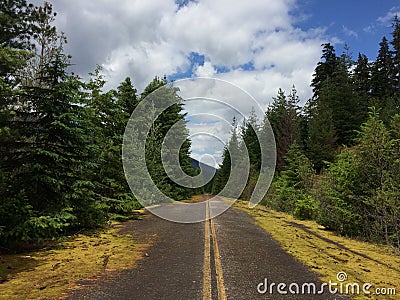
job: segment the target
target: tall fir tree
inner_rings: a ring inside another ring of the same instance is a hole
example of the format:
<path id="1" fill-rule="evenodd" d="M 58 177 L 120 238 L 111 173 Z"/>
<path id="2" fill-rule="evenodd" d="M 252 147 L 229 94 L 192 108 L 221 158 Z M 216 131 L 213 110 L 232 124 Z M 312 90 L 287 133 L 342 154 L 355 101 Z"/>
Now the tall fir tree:
<path id="1" fill-rule="evenodd" d="M 398 98 L 400 95 L 400 21 L 397 15 L 396 15 L 393 20 L 392 27 L 393 28 L 392 35 L 392 39 L 391 44 L 393 48 L 393 83 L 394 93 Z"/>
<path id="2" fill-rule="evenodd" d="M 277 97 L 273 98 L 273 101 L 266 111 L 266 119 L 270 123 L 275 136 L 277 156 L 277 162 L 276 167 L 277 171 L 283 170 L 286 164 L 285 157 L 291 145 L 294 143 L 300 144 L 300 122 L 301 122 L 298 105 L 299 101 L 295 87 L 293 86 L 290 94 L 286 96 L 283 90 L 279 89 Z"/>
<path id="3" fill-rule="evenodd" d="M 313 89 L 314 97 L 318 97 L 320 91 L 322 87 L 324 82 L 331 77 L 332 77 L 338 65 L 338 58 L 335 51 L 334 46 L 328 43 L 322 45 L 323 47 L 322 53 L 321 60 L 316 66 L 311 85 Z"/>
<path id="4" fill-rule="evenodd" d="M 33 240 L 51 238 L 74 227 L 92 227 L 104 222 L 104 216 L 95 199 L 92 182 L 88 179 L 96 166 L 97 148 L 90 145 L 89 134 L 91 129 L 86 119 L 87 109 L 82 105 L 82 83 L 75 77 L 68 74 L 66 70 L 69 64 L 68 57 L 63 52 L 64 36 L 58 36 L 50 21 L 54 15 L 50 4 L 46 3 L 43 7 L 36 7 L 32 14 L 32 41 L 41 36 L 46 36 L 46 45 L 38 43 L 31 56 L 32 61 L 45 56 L 39 68 L 30 71 L 35 74 L 35 80 L 21 80 L 19 85 L 13 89 L 14 96 L 7 99 L 12 101 L 7 107 L 13 117 L 5 121 L 5 126 L 15 131 L 13 140 L 6 148 L 6 154 L 3 150 L 2 173 L 5 169 L 11 182 L 2 186 L 3 200 L 0 211 L 1 227 L 5 228 L 2 241 L 19 240 Z M 31 60 L 23 68 L 32 67 Z M 29 74 L 24 69 L 19 74 Z"/>
<path id="5" fill-rule="evenodd" d="M 322 103 L 312 109 L 308 118 L 308 137 L 306 145 L 307 156 L 311 159 L 318 174 L 326 165 L 326 162 L 333 161 L 337 146 L 337 138 L 333 120 L 332 113 L 329 107 Z"/>
<path id="6" fill-rule="evenodd" d="M 369 95 L 371 91 L 370 81 L 371 77 L 371 69 L 368 58 L 365 54 L 358 53 L 358 58 L 355 64 L 354 71 L 352 75 L 353 82 L 355 91 L 362 97 L 365 99 L 364 101 L 365 105 L 366 103 L 365 112 L 368 105 L 368 101 Z"/>
<path id="7" fill-rule="evenodd" d="M 227 144 L 224 148 L 222 156 L 222 162 L 219 167 L 215 176 L 212 189 L 212 194 L 217 194 L 221 192 L 226 186 L 231 174 L 231 170 L 236 167 L 240 163 L 241 157 L 241 149 L 238 132 L 237 122 L 236 118 L 233 118 L 232 125 L 231 134 L 230 139 Z M 224 196 L 229 196 L 231 192 L 232 191 L 227 190 Z"/>
<path id="8" fill-rule="evenodd" d="M 377 58 L 373 64 L 371 72 L 371 92 L 372 96 L 377 100 L 382 102 L 381 107 L 385 105 L 385 100 L 393 95 L 393 62 L 391 52 L 389 47 L 389 43 L 386 37 L 383 37 L 379 45 L 380 46 Z"/>
<path id="9" fill-rule="evenodd" d="M 241 130 L 242 146 L 246 146 L 249 154 L 250 163 L 255 171 L 259 171 L 261 166 L 261 151 L 260 146 L 257 135 L 260 130 L 256 114 L 253 107 L 248 117 L 245 121 L 243 126 Z"/>
<path id="10" fill-rule="evenodd" d="M 162 105 L 161 100 L 165 103 L 170 103 L 169 107 L 163 111 L 156 119 L 150 131 L 146 144 L 146 161 L 152 178 L 158 188 L 171 198 L 178 200 L 187 199 L 194 191 L 179 185 L 169 178 L 165 171 L 164 167 L 170 167 L 174 168 L 177 166 L 163 166 L 162 158 L 163 154 L 168 155 L 168 153 L 162 153 L 162 148 L 164 139 L 173 126 L 175 130 L 176 139 L 182 139 L 183 143 L 179 149 L 169 149 L 169 151 L 175 151 L 179 152 L 179 161 L 181 169 L 188 175 L 194 175 L 194 171 L 191 163 L 190 152 L 191 142 L 189 139 L 189 133 L 186 127 L 185 115 L 183 112 L 183 103 L 177 94 L 177 89 L 169 86 L 166 77 L 163 78 L 155 77 L 144 90 L 141 96 L 141 101 L 157 90 L 162 87 L 162 95 L 157 95 L 157 97 L 150 97 L 149 110 L 151 113 L 152 107 L 157 113 Z M 169 144 L 171 147 L 176 145 Z M 175 102 L 178 98 L 178 103 Z"/>

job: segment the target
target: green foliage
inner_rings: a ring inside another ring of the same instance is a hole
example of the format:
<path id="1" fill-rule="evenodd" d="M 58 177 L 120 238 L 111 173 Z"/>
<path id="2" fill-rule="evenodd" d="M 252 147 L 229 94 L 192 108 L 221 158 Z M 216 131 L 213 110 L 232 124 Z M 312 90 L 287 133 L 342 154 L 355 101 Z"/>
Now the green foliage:
<path id="1" fill-rule="evenodd" d="M 275 135 L 277 150 L 277 174 L 266 197 L 262 203 L 274 209 L 292 214 L 300 219 L 315 219 L 322 225 L 343 235 L 359 237 L 373 241 L 400 247 L 400 78 L 400 20 L 395 16 L 391 42 L 385 37 L 381 41 L 377 59 L 371 63 L 365 55 L 359 54 L 357 62 L 353 61 L 346 46 L 346 53 L 338 57 L 333 46 L 329 44 L 323 44 L 321 60 L 316 67 L 311 85 L 314 94 L 301 111 L 297 106 L 298 101 L 295 88 L 288 96 L 281 90 L 266 111 L 266 118 L 269 122 Z M 249 124 L 258 125 L 255 118 L 251 117 L 243 127 L 241 139 L 233 138 L 242 150 L 245 144 L 249 150 L 251 165 L 247 184 L 242 194 L 245 199 L 249 197 L 258 178 L 257 167 L 261 154 L 256 144 L 256 133 Z M 214 181 L 214 194 L 223 188 L 229 176 L 233 161 L 229 156 L 229 144 L 224 151 L 223 162 Z M 372 107 L 369 116 L 367 107 Z"/>
<path id="2" fill-rule="evenodd" d="M 309 121 L 308 126 L 308 138 L 306 143 L 308 156 L 312 161 L 318 173 L 326 166 L 326 162 L 333 161 L 336 153 L 336 144 L 337 138 L 336 131 L 334 127 L 332 112 L 325 104 L 320 104 L 314 108 L 308 118 Z"/>
<path id="3" fill-rule="evenodd" d="M 390 132 L 379 118 L 379 115 L 374 111 L 372 111 L 368 120 L 362 127 L 359 139 L 359 152 L 361 163 L 359 169 L 359 173 L 362 179 L 363 177 L 362 186 L 364 190 L 365 202 L 370 208 L 369 216 L 370 220 L 374 225 L 371 230 L 376 232 L 366 232 L 372 239 L 380 239 L 383 234 L 384 241 L 390 244 L 391 236 L 395 236 L 396 244 L 400 241 L 398 226 L 399 208 L 400 202 L 398 197 L 400 189 L 400 179 L 399 175 L 400 167 L 398 141 L 391 136 Z M 392 124 L 396 124 L 398 117 L 394 116 Z"/>
<path id="4" fill-rule="evenodd" d="M 88 126 L 93 129 L 92 138 L 98 148 L 99 154 L 97 158 L 97 170 L 91 178 L 95 188 L 95 193 L 108 213 L 126 213 L 141 206 L 132 195 L 124 175 L 121 156 L 122 150 L 123 136 L 126 124 L 131 114 L 138 104 L 136 90 L 133 86 L 130 78 L 126 78 L 120 85 L 116 91 L 112 90 L 107 92 L 102 92 L 105 82 L 101 73 L 101 68 L 98 67 L 91 75 L 91 79 L 85 86 L 87 92 L 85 101 L 87 106 L 89 122 Z"/>
<path id="5" fill-rule="evenodd" d="M 313 220 L 317 217 L 319 210 L 319 209 L 318 205 L 316 201 L 311 195 L 306 194 L 296 202 L 293 214 L 296 218 L 303 220 Z"/>
<path id="6" fill-rule="evenodd" d="M 299 208 L 310 202 L 307 193 L 311 187 L 314 174 L 311 162 L 309 160 L 302 152 L 297 144 L 293 144 L 290 148 L 286 157 L 287 165 L 285 169 L 277 176 L 272 185 L 272 190 L 268 196 L 267 203 L 268 205 L 277 210 L 290 213 L 294 213 L 297 208 L 298 217 L 305 218 L 306 213 L 303 208 Z M 314 214 L 314 209 L 311 204 L 309 214 Z"/>
<path id="7" fill-rule="evenodd" d="M 277 97 L 276 97 L 268 108 L 266 112 L 263 131 L 265 131 L 266 121 L 268 120 L 275 136 L 277 156 L 276 170 L 279 171 L 283 170 L 286 164 L 285 159 L 291 145 L 294 143 L 300 144 L 300 131 L 301 119 L 298 104 L 299 100 L 294 86 L 291 92 L 288 96 L 285 95 L 283 90 L 279 89 Z"/>
<path id="8" fill-rule="evenodd" d="M 392 75 L 393 71 L 393 62 L 390 49 L 389 47 L 389 43 L 386 37 L 383 37 L 379 45 L 380 46 L 378 55 L 375 62 L 372 67 L 371 74 L 371 84 L 372 90 L 371 92 L 373 97 L 382 101 L 391 96 L 393 91 L 392 87 L 393 79 Z"/>
<path id="9" fill-rule="evenodd" d="M 367 122 L 362 125 L 361 130 L 357 139 L 358 145 L 351 149 L 344 149 L 334 164 L 330 164 L 328 171 L 318 183 L 318 198 L 320 209 L 318 220 L 321 224 L 344 235 L 359 236 L 378 242 L 384 242 L 388 244 L 399 246 L 399 218 L 400 214 L 399 207 L 399 186 L 400 180 L 399 173 L 400 167 L 398 142 L 386 127 L 375 110 L 372 110 Z M 398 116 L 394 116 L 392 124 L 397 124 Z"/>
<path id="10" fill-rule="evenodd" d="M 223 152 L 223 159 L 222 163 L 215 176 L 212 189 L 212 194 L 218 194 L 223 190 L 227 183 L 231 175 L 231 170 L 240 164 L 242 159 L 241 155 L 243 150 L 241 145 L 237 131 L 237 125 L 235 117 L 232 123 L 231 137 Z M 223 195 L 228 197 L 234 194 L 232 191 L 227 190 Z M 251 129 L 247 128 L 243 130 L 251 134 L 255 133 Z"/>
<path id="11" fill-rule="evenodd" d="M 335 163 L 330 164 L 326 174 L 322 175 L 318 182 L 316 197 L 319 204 L 319 214 L 317 220 L 321 225 L 345 235 L 356 236 L 361 234 L 362 208 L 358 205 L 361 204 L 358 193 L 359 187 L 357 187 L 358 181 L 357 162 L 357 158 L 354 151 L 347 149 L 339 154 Z"/>
<path id="12" fill-rule="evenodd" d="M 243 142 L 241 145 L 242 147 L 246 146 L 249 155 L 250 163 L 256 171 L 260 170 L 261 166 L 261 151 L 260 146 L 257 135 L 260 129 L 258 123 L 254 108 L 252 108 L 251 112 L 244 125 L 241 129 L 241 135 Z M 231 141 L 231 143 L 235 143 L 235 141 Z"/>
<path id="13" fill-rule="evenodd" d="M 189 139 L 189 134 L 184 117 L 182 101 L 177 94 L 177 89 L 168 85 L 165 78 L 161 80 L 156 76 L 151 83 L 146 87 L 142 95 L 142 100 L 146 97 L 145 103 L 148 114 L 149 120 L 143 120 L 139 122 L 151 122 L 150 133 L 146 136 L 145 155 L 147 168 L 153 181 L 159 190 L 165 195 L 174 200 L 180 200 L 189 199 L 195 191 L 184 187 L 177 184 L 167 175 L 166 170 L 175 174 L 176 165 L 163 164 L 163 160 L 169 162 L 176 152 L 177 153 L 181 169 L 188 175 L 192 176 L 196 173 L 192 167 L 190 155 L 191 142 Z M 173 129 L 173 137 L 168 144 L 168 150 L 163 152 L 162 149 L 164 139 L 172 127 Z M 177 145 L 175 141 L 182 141 L 182 145 Z M 161 108 L 165 105 L 169 106 L 165 109 Z M 140 180 L 139 176 L 136 180 Z M 149 191 L 142 191 L 145 193 Z"/>
<path id="14" fill-rule="evenodd" d="M 99 226 L 111 218 L 126 219 L 131 211 L 140 207 L 127 185 L 121 159 L 122 143 L 126 124 L 139 103 L 160 87 L 166 87 L 162 100 L 166 103 L 175 103 L 159 115 L 146 138 L 146 163 L 152 179 L 162 192 L 177 200 L 188 198 L 198 190 L 191 190 L 175 184 L 167 175 L 162 162 L 162 142 L 168 131 L 174 126 L 183 143 L 177 151 L 182 169 L 189 175 L 196 174 L 191 165 L 189 134 L 184 120 L 183 107 L 174 88 L 168 86 L 166 78 L 155 77 L 139 96 L 130 78 L 126 78 L 115 90 L 103 91 L 106 83 L 98 67 L 87 82 L 82 82 L 79 78 L 68 73 L 69 57 L 64 53 L 65 35 L 58 34 L 53 22 L 56 16 L 51 5 L 46 2 L 39 8 L 22 0 L 3 0 L 0 7 L 0 243 L 47 240 L 77 230 Z M 291 213 L 301 219 L 317 219 L 319 223 L 344 235 L 355 236 L 400 247 L 400 20 L 395 16 L 391 40 L 383 37 L 376 60 L 371 63 L 365 55 L 359 54 L 356 62 L 346 53 L 338 57 L 332 44 L 323 44 L 321 60 L 316 67 L 311 84 L 314 94 L 302 111 L 298 106 L 299 101 L 295 87 L 288 96 L 280 89 L 266 113 L 274 133 L 277 145 L 277 174 L 265 203 L 275 209 Z M 224 151 L 222 164 L 213 182 L 212 191 L 217 194 L 225 187 L 233 169 L 245 169 L 243 154 L 246 145 L 250 160 L 249 178 L 241 197 L 248 198 L 252 194 L 260 173 L 261 153 L 257 134 L 267 129 L 266 122 L 260 127 L 253 110 L 239 134 L 235 120 L 231 138 Z M 161 104 L 151 100 L 146 109 L 149 114 L 137 122 L 137 126 L 151 119 Z M 130 180 L 140 181 L 146 170 L 136 170 L 128 175 Z M 226 197 L 236 192 L 235 182 L 226 192 Z M 367 106 L 375 107 L 368 116 Z"/>
<path id="15" fill-rule="evenodd" d="M 228 147 L 225 147 L 223 153 L 223 159 L 219 169 L 217 171 L 214 180 L 212 190 L 212 194 L 216 195 L 220 193 L 226 185 L 228 181 L 230 175 L 231 169 L 231 160 Z"/>

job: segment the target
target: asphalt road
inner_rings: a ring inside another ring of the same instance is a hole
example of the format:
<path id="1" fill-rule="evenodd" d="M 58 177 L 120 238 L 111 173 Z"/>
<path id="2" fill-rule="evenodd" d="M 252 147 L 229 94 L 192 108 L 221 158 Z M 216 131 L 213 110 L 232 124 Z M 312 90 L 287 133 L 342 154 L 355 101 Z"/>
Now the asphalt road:
<path id="1" fill-rule="evenodd" d="M 111 278 L 101 277 L 96 281 L 86 285 L 70 294 L 69 299 L 162 299 L 181 300 L 201 299 L 206 300 L 247 299 L 348 299 L 339 295 L 330 293 L 327 286 L 323 286 L 315 274 L 284 251 L 275 240 L 256 225 L 250 216 L 243 212 L 231 208 L 216 218 L 209 218 L 226 209 L 226 204 L 223 200 L 206 201 L 196 207 L 196 217 L 202 214 L 208 221 L 191 224 L 174 223 L 154 216 L 126 224 L 124 231 L 134 234 L 135 240 L 144 241 L 149 238 L 153 243 L 146 255 L 134 269 L 122 272 L 117 276 Z M 186 213 L 185 206 L 178 205 L 167 208 L 171 215 Z"/>

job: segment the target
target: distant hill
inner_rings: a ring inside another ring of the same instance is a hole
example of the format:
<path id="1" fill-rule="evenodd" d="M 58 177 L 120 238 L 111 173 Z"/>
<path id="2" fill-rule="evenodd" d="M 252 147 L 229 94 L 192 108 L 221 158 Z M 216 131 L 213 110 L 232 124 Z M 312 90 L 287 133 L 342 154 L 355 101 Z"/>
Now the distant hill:
<path id="1" fill-rule="evenodd" d="M 203 178 L 208 178 L 213 177 L 213 179 L 207 184 L 202 188 L 202 192 L 205 193 L 211 193 L 213 182 L 217 169 L 213 167 L 203 163 L 193 158 L 191 158 L 191 164 L 193 168 L 199 170 L 201 165 L 203 172 Z"/>
<path id="2" fill-rule="evenodd" d="M 202 166 L 203 170 L 205 176 L 210 177 L 206 175 L 216 174 L 217 169 L 213 167 L 203 163 L 193 158 L 191 158 L 191 164 L 194 169 L 200 169 L 200 166 Z"/>

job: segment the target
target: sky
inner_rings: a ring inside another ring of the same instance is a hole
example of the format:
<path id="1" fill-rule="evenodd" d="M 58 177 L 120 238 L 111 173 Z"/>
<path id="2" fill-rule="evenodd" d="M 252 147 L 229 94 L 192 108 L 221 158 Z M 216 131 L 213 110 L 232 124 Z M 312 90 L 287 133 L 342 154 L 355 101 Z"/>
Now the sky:
<path id="1" fill-rule="evenodd" d="M 72 55 L 73 71 L 85 78 L 98 65 L 102 66 L 108 88 L 114 88 L 129 75 L 140 92 L 156 76 L 166 75 L 169 80 L 196 77 L 213 77 L 231 82 L 250 94 L 264 111 L 280 87 L 288 92 L 294 84 L 302 103 L 311 97 L 310 83 L 314 69 L 321 56 L 321 44 L 328 42 L 333 44 L 339 56 L 347 43 L 350 52 L 355 59 L 359 52 L 366 54 L 370 60 L 375 60 L 381 39 L 385 35 L 390 39 L 392 18 L 400 11 L 400 0 L 382 0 L 347 1 L 341 0 L 189 0 L 120 0 L 116 1 L 102 0 L 53 0 L 54 10 L 58 12 L 56 23 L 58 29 L 68 36 L 67 52 Z M 207 152 L 219 163 L 223 146 L 229 137 L 229 125 L 218 131 L 218 139 L 213 142 L 198 135 L 192 139 L 192 155 L 198 159 Z M 199 124 L 188 122 L 190 132 L 202 125 L 202 130 L 216 134 L 219 124 L 199 118 L 203 121 Z M 233 116 L 226 112 L 221 115 L 226 123 Z M 209 111 L 205 102 L 202 111 Z"/>

